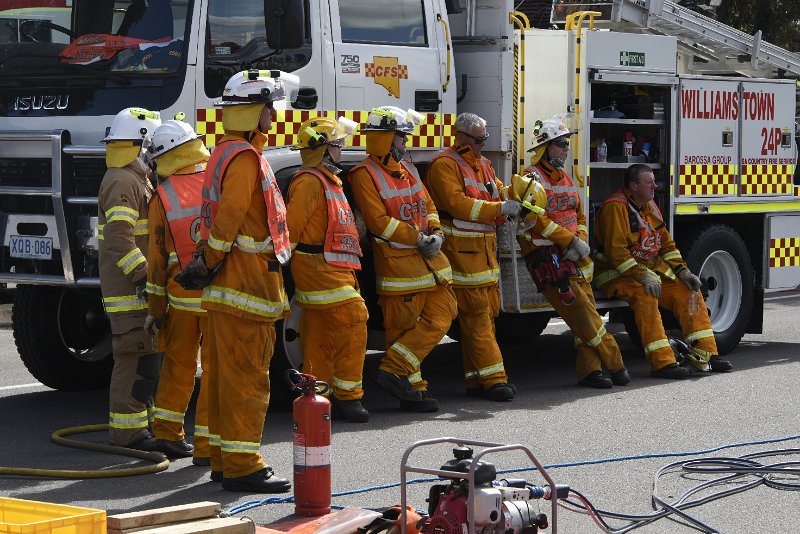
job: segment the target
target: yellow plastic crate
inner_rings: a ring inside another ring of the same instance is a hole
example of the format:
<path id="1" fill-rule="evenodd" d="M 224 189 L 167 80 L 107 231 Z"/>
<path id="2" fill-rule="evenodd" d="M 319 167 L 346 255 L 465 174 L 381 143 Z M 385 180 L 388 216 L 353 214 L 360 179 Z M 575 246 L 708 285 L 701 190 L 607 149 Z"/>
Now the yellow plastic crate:
<path id="1" fill-rule="evenodd" d="M 0 534 L 42 534 L 46 533 L 61 534 L 106 534 L 106 511 L 100 510 L 17 499 L 0 497 Z"/>

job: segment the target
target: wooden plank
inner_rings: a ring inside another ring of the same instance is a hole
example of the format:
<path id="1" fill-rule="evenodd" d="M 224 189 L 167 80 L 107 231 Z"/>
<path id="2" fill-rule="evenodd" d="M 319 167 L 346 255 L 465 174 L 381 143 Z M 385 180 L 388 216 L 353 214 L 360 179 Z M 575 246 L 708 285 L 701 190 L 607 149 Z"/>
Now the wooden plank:
<path id="1" fill-rule="evenodd" d="M 221 508 L 220 503 L 205 501 L 182 505 L 111 515 L 107 517 L 107 527 L 111 530 L 123 530 L 140 527 L 212 517 L 216 515 Z"/>
<path id="2" fill-rule="evenodd" d="M 252 534 L 254 529 L 253 522 L 234 517 L 228 517 L 226 518 L 219 518 L 203 519 L 164 526 L 156 526 L 147 529 L 137 530 L 135 534 L 243 534 Z"/>

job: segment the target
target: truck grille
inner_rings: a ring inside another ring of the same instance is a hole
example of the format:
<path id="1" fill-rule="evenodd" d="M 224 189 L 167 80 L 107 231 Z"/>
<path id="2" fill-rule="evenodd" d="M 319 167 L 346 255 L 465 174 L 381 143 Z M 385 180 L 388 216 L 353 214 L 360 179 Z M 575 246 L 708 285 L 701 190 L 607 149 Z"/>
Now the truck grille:
<path id="1" fill-rule="evenodd" d="M 102 179 L 107 169 L 104 159 L 82 159 L 74 159 L 72 163 L 74 193 L 78 196 L 97 196 Z"/>
<path id="2" fill-rule="evenodd" d="M 52 179 L 52 167 L 50 159 L 31 159 L 9 158 L 0 158 L 0 181 L 5 186 L 49 187 L 51 187 Z"/>

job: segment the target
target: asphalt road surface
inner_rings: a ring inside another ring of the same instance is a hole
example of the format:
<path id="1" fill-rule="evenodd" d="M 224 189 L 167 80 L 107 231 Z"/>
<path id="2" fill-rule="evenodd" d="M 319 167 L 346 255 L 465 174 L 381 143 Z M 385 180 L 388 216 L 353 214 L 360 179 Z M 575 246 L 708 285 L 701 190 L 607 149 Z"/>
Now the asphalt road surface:
<path id="1" fill-rule="evenodd" d="M 439 413 L 416 415 L 400 412 L 396 402 L 365 378 L 369 425 L 334 422 L 332 450 L 333 492 L 381 488 L 333 497 L 336 506 L 382 507 L 400 503 L 399 477 L 401 456 L 410 445 L 422 439 L 449 437 L 527 446 L 557 482 L 579 490 L 598 508 L 632 514 L 650 513 L 655 472 L 668 463 L 702 457 L 731 457 L 768 450 L 800 448 L 800 332 L 800 292 L 771 296 L 766 305 L 763 335 L 748 335 L 729 357 L 735 367 L 734 373 L 703 376 L 678 382 L 650 378 L 647 365 L 617 324 L 608 326 L 620 343 L 633 380 L 629 386 L 600 391 L 575 386 L 573 340 L 555 319 L 542 336 L 520 345 L 501 344 L 508 372 L 520 392 L 512 403 L 500 403 L 464 396 L 459 343 L 440 344 L 422 367 L 441 406 Z M 10 327 L 9 305 L 0 306 L 0 426 L 2 433 L 0 465 L 18 467 L 98 469 L 141 464 L 119 457 L 60 447 L 49 441 L 50 433 L 61 428 L 107 421 L 107 393 L 102 391 L 75 393 L 54 391 L 37 384 L 18 359 Z M 208 471 L 185 460 L 174 461 L 167 471 L 153 475 L 99 480 L 58 480 L 0 476 L 0 495 L 121 512 L 203 501 L 219 501 L 224 509 L 268 496 L 231 493 L 208 481 Z M 721 532 L 784 533 L 800 532 L 800 493 L 760 486 L 692 509 L 690 514 Z M 270 409 L 265 426 L 262 453 L 279 475 L 292 477 L 292 414 Z M 660 478 L 659 497 L 672 500 L 702 481 L 721 476 L 675 471 Z M 520 470 L 500 475 L 543 483 L 523 453 L 513 452 L 485 456 L 500 470 Z M 269 503 L 242 513 L 263 526 L 292 514 L 293 503 Z M 560 508 L 557 529 L 563 533 L 601 532 L 587 516 Z M 451 458 L 450 445 L 421 448 L 412 457 L 412 465 L 436 469 Z M 695 532 L 692 528 L 664 519 L 636 530 L 645 533 Z M 409 504 L 423 510 L 432 481 L 409 484 Z M 764 464 L 800 460 L 799 453 L 760 459 Z M 742 443 L 754 444 L 702 454 L 706 450 Z M 105 442 L 101 433 L 82 436 L 86 441 Z M 800 477 L 780 475 L 782 481 L 800 485 Z M 374 369 L 379 355 L 368 358 L 367 375 Z M 723 487 L 741 488 L 751 477 Z M 536 503 L 550 517 L 548 501 Z M 687 452 L 686 456 L 657 456 Z M 771 443 L 758 442 L 795 437 Z"/>

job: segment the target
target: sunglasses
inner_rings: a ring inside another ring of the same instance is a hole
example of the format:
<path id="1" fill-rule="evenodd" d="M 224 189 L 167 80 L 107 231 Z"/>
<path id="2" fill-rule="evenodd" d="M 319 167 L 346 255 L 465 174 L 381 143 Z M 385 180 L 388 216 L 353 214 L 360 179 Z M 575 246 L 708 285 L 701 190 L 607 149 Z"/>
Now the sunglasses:
<path id="1" fill-rule="evenodd" d="M 462 131 L 458 131 L 460 132 L 456 132 L 473 139 L 476 143 L 480 145 L 484 144 L 489 137 L 489 133 L 488 133 L 484 136 L 480 137 L 472 135 L 468 133 Z"/>
<path id="2" fill-rule="evenodd" d="M 558 141 L 553 141 L 552 144 L 560 148 L 564 149 L 569 147 L 569 140 L 560 140 Z"/>
<path id="3" fill-rule="evenodd" d="M 395 131 L 395 136 L 399 137 L 403 139 L 407 139 L 408 135 L 406 132 L 399 131 Z"/>

